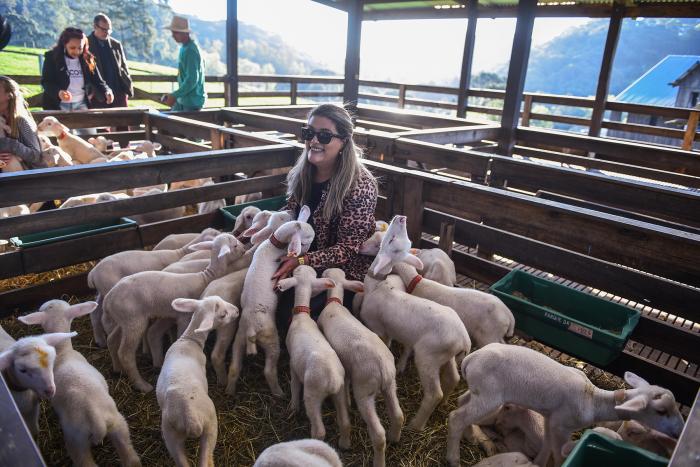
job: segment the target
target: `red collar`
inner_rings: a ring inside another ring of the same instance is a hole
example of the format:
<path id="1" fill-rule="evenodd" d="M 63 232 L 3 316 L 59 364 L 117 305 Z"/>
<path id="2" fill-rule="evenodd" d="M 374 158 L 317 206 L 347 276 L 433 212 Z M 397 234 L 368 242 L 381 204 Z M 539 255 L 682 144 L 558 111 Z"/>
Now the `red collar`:
<path id="1" fill-rule="evenodd" d="M 282 250 L 286 249 L 288 244 L 283 243 L 279 240 L 273 234 L 269 237 L 270 243 L 271 243 L 277 248 Z"/>
<path id="2" fill-rule="evenodd" d="M 60 135 L 56 138 L 59 140 L 61 140 L 65 138 L 66 136 L 66 132 L 64 131 L 62 131 Z"/>
<path id="3" fill-rule="evenodd" d="M 310 315 L 311 311 L 310 307 L 306 306 L 295 306 L 292 311 L 293 311 L 293 315 L 294 314 L 306 313 Z"/>
<path id="4" fill-rule="evenodd" d="M 408 294 L 412 294 L 414 290 L 417 285 L 423 278 L 420 274 L 417 274 L 411 281 L 408 285 L 406 291 Z"/>
<path id="5" fill-rule="evenodd" d="M 249 244 L 251 240 L 251 237 L 240 237 L 239 240 L 243 245 Z"/>
<path id="6" fill-rule="evenodd" d="M 329 303 L 335 302 L 341 305 L 343 305 L 343 303 L 339 298 L 335 297 L 331 297 L 327 299 L 326 305 L 331 304 Z"/>

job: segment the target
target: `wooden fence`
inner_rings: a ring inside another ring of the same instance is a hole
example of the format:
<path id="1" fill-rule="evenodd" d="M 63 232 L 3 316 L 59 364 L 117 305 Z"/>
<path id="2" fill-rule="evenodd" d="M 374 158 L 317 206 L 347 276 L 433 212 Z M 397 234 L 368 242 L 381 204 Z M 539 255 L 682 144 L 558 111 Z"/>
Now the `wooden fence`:
<path id="1" fill-rule="evenodd" d="M 654 106 L 608 101 L 604 110 L 658 117 L 659 121 L 674 119 L 684 129 L 653 125 L 645 125 L 606 120 L 602 121 L 602 128 L 646 135 L 661 136 L 678 140 L 678 146 L 685 150 L 692 149 L 694 141 L 700 141 L 698 129 L 700 110 L 685 108 Z M 343 86 L 343 77 L 280 75 L 239 75 L 239 98 L 289 98 L 291 105 L 299 103 L 299 98 L 339 98 L 343 96 L 342 90 L 300 90 L 303 86 L 317 84 L 327 86 Z M 375 92 L 360 92 L 359 99 L 392 104 L 401 109 L 411 106 L 430 109 L 457 110 L 458 88 L 377 81 L 361 80 L 360 86 Z M 524 93 L 520 127 L 528 127 L 535 121 L 568 124 L 589 128 L 591 124 L 590 118 L 561 114 L 537 112 L 533 111 L 538 104 L 592 110 L 595 100 L 591 98 L 535 93 Z M 502 102 L 505 97 L 505 90 L 469 89 L 468 98 L 481 99 L 495 106 L 473 103 L 466 106 L 467 112 L 500 117 Z M 133 75 L 136 86 L 136 99 L 159 101 L 161 93 L 151 93 L 139 88 L 138 83 L 176 82 L 176 76 L 166 75 Z M 207 83 L 223 83 L 224 92 L 209 92 L 209 98 L 216 99 L 226 98 L 228 94 L 228 82 L 225 76 L 206 76 Z M 280 90 L 240 91 L 241 84 L 277 84 L 289 89 Z M 40 76 L 17 75 L 12 77 L 21 84 L 40 84 Z M 416 98 L 415 93 L 428 93 L 443 96 L 446 100 Z M 41 101 L 40 94 L 30 98 L 30 105 L 39 106 Z"/>

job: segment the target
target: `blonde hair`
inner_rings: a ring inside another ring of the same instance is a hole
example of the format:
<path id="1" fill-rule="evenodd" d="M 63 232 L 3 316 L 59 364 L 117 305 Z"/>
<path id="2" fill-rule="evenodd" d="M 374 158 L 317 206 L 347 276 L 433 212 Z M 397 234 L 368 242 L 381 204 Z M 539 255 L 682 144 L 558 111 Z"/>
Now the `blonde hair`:
<path id="1" fill-rule="evenodd" d="M 8 111 L 9 119 L 6 123 L 10 128 L 10 134 L 9 136 L 15 139 L 19 138 L 19 130 L 18 121 L 22 116 L 26 120 L 33 122 L 33 120 L 30 114 L 18 83 L 6 76 L 0 76 L 0 84 L 4 89 L 5 93 L 9 95 L 8 106 Z"/>
<path id="2" fill-rule="evenodd" d="M 356 185 L 361 177 L 368 177 L 376 185 L 376 180 L 361 162 L 362 150 L 356 146 L 352 138 L 353 132 L 353 125 L 351 117 L 346 109 L 334 104 L 321 104 L 310 111 L 307 118 L 309 121 L 314 115 L 330 119 L 336 127 L 337 132 L 345 141 L 336 160 L 334 171 L 329 181 L 328 193 L 322 214 L 323 219 L 328 220 L 342 212 L 344 199 Z M 307 202 L 311 194 L 316 168 L 307 160 L 307 148 L 302 153 L 290 171 L 287 178 L 287 197 L 294 197 L 301 206 Z"/>

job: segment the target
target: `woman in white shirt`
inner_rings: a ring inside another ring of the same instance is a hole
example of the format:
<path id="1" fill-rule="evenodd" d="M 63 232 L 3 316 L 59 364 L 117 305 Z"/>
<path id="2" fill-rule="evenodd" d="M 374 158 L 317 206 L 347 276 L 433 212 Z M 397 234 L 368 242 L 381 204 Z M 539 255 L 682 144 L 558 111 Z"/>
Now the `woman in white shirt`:
<path id="1" fill-rule="evenodd" d="M 114 97 L 112 91 L 103 80 L 97 67 L 94 57 L 89 50 L 87 36 L 80 29 L 69 27 L 62 32 L 56 45 L 45 54 L 41 83 L 44 89 L 43 106 L 45 110 L 62 110 L 67 111 L 87 109 L 91 101 L 98 100 L 108 104 L 112 102 Z"/>

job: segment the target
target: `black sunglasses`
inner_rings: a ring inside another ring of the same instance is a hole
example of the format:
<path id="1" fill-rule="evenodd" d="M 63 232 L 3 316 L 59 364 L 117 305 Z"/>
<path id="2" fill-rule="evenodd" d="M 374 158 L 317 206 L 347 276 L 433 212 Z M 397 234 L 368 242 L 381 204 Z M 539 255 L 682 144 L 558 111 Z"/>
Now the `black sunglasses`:
<path id="1" fill-rule="evenodd" d="M 302 126 L 301 131 L 301 136 L 302 140 L 307 141 L 311 141 L 316 136 L 320 144 L 329 144 L 333 137 L 341 139 L 345 139 L 341 135 L 332 133 L 330 130 L 322 129 L 317 131 L 312 128 L 308 126 Z"/>

